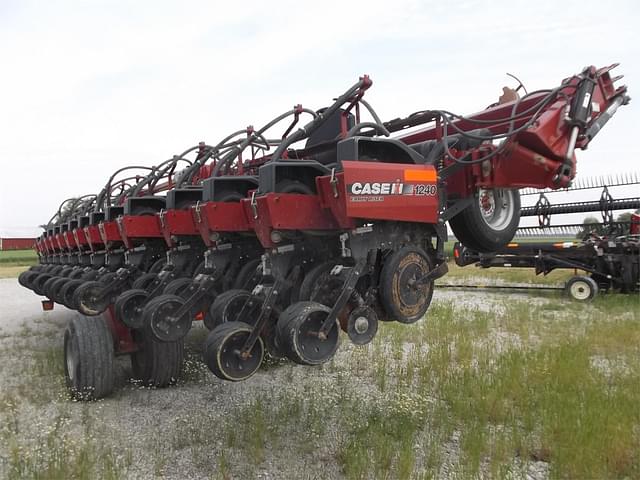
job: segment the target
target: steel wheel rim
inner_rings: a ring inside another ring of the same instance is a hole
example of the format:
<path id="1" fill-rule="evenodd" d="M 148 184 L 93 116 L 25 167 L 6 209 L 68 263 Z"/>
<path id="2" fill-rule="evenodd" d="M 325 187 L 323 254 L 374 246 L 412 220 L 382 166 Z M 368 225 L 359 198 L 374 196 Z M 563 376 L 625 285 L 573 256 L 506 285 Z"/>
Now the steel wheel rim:
<path id="1" fill-rule="evenodd" d="M 482 219 L 488 226 L 497 231 L 504 230 L 511 222 L 515 214 L 514 203 L 514 191 L 505 189 L 479 189 L 478 203 Z"/>
<path id="2" fill-rule="evenodd" d="M 589 286 L 586 282 L 582 281 L 575 281 L 570 287 L 570 292 L 572 297 L 578 300 L 585 300 L 589 298 L 591 293 Z"/>

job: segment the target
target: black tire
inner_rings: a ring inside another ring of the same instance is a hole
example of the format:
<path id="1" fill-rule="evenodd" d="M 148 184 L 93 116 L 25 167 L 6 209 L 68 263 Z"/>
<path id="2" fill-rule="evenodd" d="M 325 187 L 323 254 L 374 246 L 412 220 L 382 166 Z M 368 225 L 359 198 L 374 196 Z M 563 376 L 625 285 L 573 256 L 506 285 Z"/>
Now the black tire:
<path id="1" fill-rule="evenodd" d="M 210 370 L 219 378 L 229 381 L 239 381 L 247 379 L 257 372 L 264 357 L 264 347 L 261 337 L 257 338 L 248 358 L 243 359 L 236 353 L 242 346 L 252 331 L 253 327 L 242 322 L 229 322 L 218 326 L 210 332 L 204 346 L 204 355 L 205 361 Z"/>
<path id="2" fill-rule="evenodd" d="M 33 280 L 32 284 L 32 288 L 35 293 L 39 295 L 44 295 L 44 291 L 43 289 L 44 285 L 48 280 L 54 276 L 54 275 L 47 273 L 43 273 L 45 274 L 40 274 Z"/>
<path id="3" fill-rule="evenodd" d="M 277 342 L 281 351 L 290 359 L 298 364 L 309 365 L 319 365 L 327 362 L 334 356 L 339 344 L 339 335 L 340 329 L 337 319 L 329 332 L 328 338 L 323 340 L 308 334 L 319 330 L 331 309 L 326 306 L 316 302 L 298 302 L 290 306 L 282 312 L 278 320 L 276 330 Z"/>
<path id="4" fill-rule="evenodd" d="M 42 291 L 46 297 L 52 300 L 54 299 L 51 292 L 51 288 L 54 283 L 61 279 L 65 279 L 67 278 L 56 276 L 50 278 L 46 281 L 44 283 L 42 286 Z"/>
<path id="5" fill-rule="evenodd" d="M 147 273 L 152 273 L 156 274 L 160 272 L 165 265 L 166 263 L 166 258 L 160 258 L 153 263 L 149 269 Z"/>
<path id="6" fill-rule="evenodd" d="M 150 291 L 150 288 L 153 283 L 159 276 L 155 273 L 144 273 L 135 279 L 132 285 L 132 289 L 140 289 Z"/>
<path id="7" fill-rule="evenodd" d="M 97 280 L 100 274 L 99 274 L 98 270 L 93 270 L 93 269 L 89 271 L 84 273 L 79 279 L 79 280 L 88 281 L 92 281 Z"/>
<path id="8" fill-rule="evenodd" d="M 113 282 L 116 278 L 117 274 L 114 272 L 107 272 L 100 276 L 97 280 L 99 282 L 105 285 L 106 285 Z"/>
<path id="9" fill-rule="evenodd" d="M 190 288 L 194 281 L 190 278 L 181 277 L 183 278 L 177 278 L 169 282 L 165 287 L 162 294 L 171 295 L 177 295 L 182 297 L 186 299 L 189 295 L 189 286 Z"/>
<path id="10" fill-rule="evenodd" d="M 59 294 L 60 298 L 62 304 L 68 308 L 75 310 L 77 310 L 77 306 L 75 303 L 75 299 L 74 295 L 77 288 L 85 282 L 82 280 L 71 280 L 66 283 L 62 287 Z"/>
<path id="11" fill-rule="evenodd" d="M 64 277 L 66 278 L 59 278 L 53 283 L 49 289 L 49 297 L 57 303 L 62 304 L 60 293 L 62 288 L 67 282 L 72 281 L 71 279 Z"/>
<path id="12" fill-rule="evenodd" d="M 73 280 L 82 278 L 85 274 L 84 269 L 80 268 L 78 268 L 69 274 L 68 277 L 69 279 L 73 279 Z"/>
<path id="13" fill-rule="evenodd" d="M 143 314 L 144 305 L 148 302 L 149 296 L 149 292 L 143 289 L 132 289 L 121 293 L 117 298 L 114 306 L 115 310 L 116 318 L 130 328 L 137 329 L 143 326 Z"/>
<path id="14" fill-rule="evenodd" d="M 577 301 L 586 302 L 593 300 L 598 292 L 598 285 L 591 277 L 585 276 L 574 276 L 565 284 L 565 293 L 572 299 Z"/>
<path id="15" fill-rule="evenodd" d="M 215 201 L 222 202 L 227 202 L 231 203 L 232 202 L 237 203 L 241 201 L 245 196 L 238 192 L 229 192 L 225 194 L 223 194 Z"/>
<path id="16" fill-rule="evenodd" d="M 242 309 L 244 304 L 250 299 L 252 295 L 249 291 L 241 289 L 233 289 L 218 295 L 209 308 L 209 315 L 205 316 L 205 325 L 210 331 L 225 323 L 238 321 L 238 315 Z M 245 318 L 243 323 L 252 324 Z M 254 308 L 249 313 L 253 312 Z"/>
<path id="17" fill-rule="evenodd" d="M 91 282 L 85 282 L 76 289 L 73 295 L 73 303 L 75 307 L 77 304 L 77 310 L 81 313 L 88 316 L 95 316 L 100 314 L 106 310 L 110 302 L 109 295 L 104 295 L 105 285 L 99 281 L 93 281 Z"/>
<path id="18" fill-rule="evenodd" d="M 320 303 L 324 305 L 333 306 L 344 285 L 344 278 L 329 275 L 331 271 L 337 262 L 329 261 L 317 265 L 306 274 L 301 284 L 298 296 L 298 301 L 312 301 Z"/>
<path id="19" fill-rule="evenodd" d="M 275 191 L 279 193 L 291 193 L 313 195 L 315 192 L 313 188 L 304 183 L 297 180 L 287 179 L 283 179 L 276 184 Z"/>
<path id="20" fill-rule="evenodd" d="M 191 328 L 194 317 L 193 312 L 188 312 L 177 318 L 175 322 L 169 322 L 168 319 L 174 316 L 176 312 L 182 308 L 185 303 L 184 299 L 177 295 L 172 295 L 164 294 L 155 298 L 145 306 L 142 313 L 144 326 L 150 331 L 157 340 L 164 342 L 175 342 L 184 338 L 188 333 Z"/>
<path id="21" fill-rule="evenodd" d="M 413 246 L 406 246 L 397 251 L 390 254 L 385 260 L 381 271 L 379 288 L 381 304 L 389 316 L 399 322 L 408 324 L 416 322 L 424 316 L 431 302 L 434 289 L 433 281 L 423 285 L 411 285 L 410 281 L 418 279 L 432 269 L 432 263 L 429 257 L 423 249 Z"/>
<path id="22" fill-rule="evenodd" d="M 34 274 L 36 272 L 29 270 L 28 270 L 19 274 L 18 279 L 18 283 L 22 286 L 26 288 L 30 288 L 30 284 L 31 278 Z"/>
<path id="23" fill-rule="evenodd" d="M 90 400 L 105 397 L 113 391 L 114 385 L 114 352 L 113 337 L 104 318 L 93 318 L 82 316 L 77 316 L 68 324 L 64 337 L 64 363 L 66 384 L 72 396 L 79 400 Z"/>
<path id="24" fill-rule="evenodd" d="M 493 190 L 480 190 L 474 194 L 473 203 L 451 219 L 449 223 L 456 237 L 464 246 L 479 252 L 494 252 L 508 243 L 513 239 L 519 224 L 521 204 L 519 190 L 495 189 Z"/>
<path id="25" fill-rule="evenodd" d="M 204 273 L 205 269 L 205 261 L 202 261 L 197 264 L 193 270 L 192 274 L 190 275 L 192 279 L 193 278 L 197 277 L 199 274 Z"/>
<path id="26" fill-rule="evenodd" d="M 174 384 L 179 380 L 181 374 L 184 357 L 184 344 L 183 340 L 175 342 L 161 342 L 153 338 L 150 332 L 146 332 L 142 330 L 134 330 L 133 334 L 135 342 L 138 344 L 139 350 L 131 354 L 132 374 L 135 379 L 141 381 L 145 386 L 149 386 L 161 388 Z"/>
<path id="27" fill-rule="evenodd" d="M 261 279 L 262 275 L 257 269 L 260 264 L 260 259 L 253 259 L 247 261 L 239 270 L 232 287 L 234 289 L 240 289 L 252 291 Z"/>

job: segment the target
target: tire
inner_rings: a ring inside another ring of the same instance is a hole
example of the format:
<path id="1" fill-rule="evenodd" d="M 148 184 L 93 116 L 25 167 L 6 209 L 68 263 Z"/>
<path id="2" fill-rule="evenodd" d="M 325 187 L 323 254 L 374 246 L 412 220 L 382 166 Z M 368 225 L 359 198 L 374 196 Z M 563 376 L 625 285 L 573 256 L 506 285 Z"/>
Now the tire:
<path id="1" fill-rule="evenodd" d="M 431 270 L 432 266 L 431 260 L 423 249 L 413 246 L 406 246 L 391 254 L 385 259 L 381 272 L 379 289 L 382 306 L 389 316 L 401 323 L 409 324 L 417 321 L 424 316 L 431 302 L 434 289 L 433 281 L 425 285 L 417 286 L 411 286 L 408 282 L 416 280 Z"/>
<path id="2" fill-rule="evenodd" d="M 291 193 L 312 195 L 315 193 L 313 189 L 304 183 L 297 180 L 288 179 L 284 179 L 276 184 L 275 191 L 279 193 Z"/>
<path id="3" fill-rule="evenodd" d="M 44 295 L 44 291 L 43 289 L 44 285 L 48 280 L 54 276 L 54 275 L 47 273 L 43 273 L 45 274 L 40 274 L 33 280 L 32 284 L 32 288 L 35 293 L 39 295 Z"/>
<path id="4" fill-rule="evenodd" d="M 153 283 L 158 277 L 157 273 L 144 273 L 135 279 L 132 285 L 132 289 L 139 289 L 146 290 L 150 291 L 150 288 Z"/>
<path id="5" fill-rule="evenodd" d="M 298 300 L 303 301 L 307 301 L 311 300 L 311 296 L 319 278 L 331 271 L 331 269 L 335 266 L 335 262 L 328 261 L 330 262 L 324 262 L 317 265 L 307 272 L 300 286 L 298 294 Z"/>
<path id="6" fill-rule="evenodd" d="M 591 301 L 598 294 L 598 285 L 592 278 L 585 276 L 574 276 L 565 284 L 565 292 L 570 298 L 577 301 L 586 302 Z"/>
<path id="7" fill-rule="evenodd" d="M 513 238 L 518 227 L 520 216 L 520 194 L 518 190 L 504 189 L 496 189 L 492 190 L 480 190 L 474 194 L 474 199 L 472 204 L 450 220 L 450 225 L 456 237 L 464 246 L 479 252 L 494 252 L 510 242 Z"/>
<path id="8" fill-rule="evenodd" d="M 176 383 L 180 377 L 184 358 L 184 344 L 183 340 L 175 342 L 161 342 L 154 339 L 150 332 L 145 332 L 141 330 L 135 330 L 132 334 L 140 349 L 131 355 L 132 373 L 134 378 L 140 381 L 146 386 L 157 387 L 159 388 L 168 386 Z"/>
<path id="9" fill-rule="evenodd" d="M 242 322 L 233 321 L 220 325 L 210 332 L 204 346 L 204 355 L 205 361 L 210 370 L 219 378 L 230 381 L 237 381 L 246 380 L 256 373 L 262 363 L 264 356 L 264 347 L 261 337 L 257 338 L 250 355 L 246 360 L 233 353 L 242 346 L 254 328 Z"/>
<path id="10" fill-rule="evenodd" d="M 51 288 L 54 284 L 56 282 L 59 280 L 66 280 L 66 277 L 61 277 L 56 276 L 49 278 L 42 286 L 42 291 L 46 297 L 52 300 L 54 300 L 53 296 L 52 295 Z"/>
<path id="11" fill-rule="evenodd" d="M 205 315 L 205 325 L 210 331 L 225 323 L 237 321 L 237 315 L 246 301 L 251 297 L 251 293 L 246 290 L 240 289 L 233 289 L 218 295 L 209 308 L 209 315 Z"/>
<path id="12" fill-rule="evenodd" d="M 66 278 L 59 278 L 53 283 L 49 289 L 50 298 L 57 303 L 62 304 L 60 293 L 62 288 L 67 282 L 72 281 L 71 279 L 64 277 Z"/>
<path id="13" fill-rule="evenodd" d="M 337 319 L 329 332 L 328 338 L 323 341 L 308 334 L 312 331 L 318 331 L 331 309 L 324 305 L 314 302 L 298 302 L 285 309 L 279 317 L 276 328 L 277 342 L 281 350 L 288 358 L 296 363 L 304 365 L 319 365 L 327 362 L 334 356 L 339 344 L 339 335 L 340 329 Z"/>
<path id="14" fill-rule="evenodd" d="M 142 313 L 142 322 L 146 328 L 147 332 L 151 332 L 154 338 L 160 341 L 169 343 L 176 342 L 184 338 L 188 333 L 191 328 L 194 317 L 193 312 L 188 312 L 179 317 L 176 322 L 167 322 L 177 311 L 181 310 L 185 303 L 184 299 L 177 295 L 163 294 L 144 306 Z"/>
<path id="15" fill-rule="evenodd" d="M 128 327 L 135 329 L 143 327 L 143 317 L 142 313 L 145 305 L 148 301 L 150 293 L 142 289 L 132 289 L 124 292 L 119 295 L 116 300 L 114 306 L 116 318 Z"/>
<path id="16" fill-rule="evenodd" d="M 189 288 L 193 283 L 192 279 L 183 277 L 181 278 L 177 278 L 169 282 L 165 287 L 162 294 L 171 295 L 177 295 L 182 297 L 186 299 L 190 296 L 189 292 Z"/>
<path id="17" fill-rule="evenodd" d="M 103 284 L 106 285 L 112 282 L 116 279 L 116 275 L 117 276 L 115 272 L 107 272 L 100 276 L 97 281 L 98 281 Z"/>
<path id="18" fill-rule="evenodd" d="M 298 301 L 312 301 L 331 306 L 333 305 L 344 285 L 344 280 L 340 278 L 330 276 L 330 272 L 336 264 L 336 262 L 328 261 L 315 266 L 305 275 L 299 290 L 298 297 Z M 329 292 L 321 291 L 318 283 L 326 280 L 333 281 L 338 290 L 332 294 Z"/>
<path id="19" fill-rule="evenodd" d="M 154 273 L 156 274 L 160 272 L 165 265 L 166 263 L 166 258 L 161 258 L 157 260 L 151 265 L 151 266 L 148 271 L 148 273 Z"/>
<path id="20" fill-rule="evenodd" d="M 82 278 L 82 277 L 85 273 L 82 268 L 78 268 L 69 274 L 68 278 L 73 280 Z"/>
<path id="21" fill-rule="evenodd" d="M 253 259 L 247 261 L 239 270 L 232 287 L 234 289 L 241 289 L 251 291 L 258 283 L 262 275 L 263 274 L 257 272 L 257 269 L 260 264 L 260 259 Z"/>
<path id="22" fill-rule="evenodd" d="M 74 291 L 72 305 L 77 306 L 77 310 L 81 313 L 88 316 L 95 316 L 100 314 L 106 310 L 110 302 L 110 298 L 104 294 L 105 285 L 99 281 L 93 281 L 89 282 L 84 282 Z"/>
<path id="23" fill-rule="evenodd" d="M 82 316 L 77 316 L 69 323 L 64 336 L 64 364 L 66 385 L 73 397 L 78 400 L 89 400 L 102 398 L 110 394 L 114 387 L 114 352 L 113 337 L 104 318 L 93 318 Z"/>
<path id="24" fill-rule="evenodd" d="M 73 310 L 77 310 L 77 306 L 75 303 L 75 299 L 74 295 L 77 288 L 85 282 L 82 280 L 71 280 L 64 285 L 63 285 L 59 293 L 61 302 L 65 306 Z"/>
<path id="25" fill-rule="evenodd" d="M 19 274 L 18 279 L 18 283 L 22 286 L 26 288 L 30 288 L 30 277 L 35 273 L 32 271 L 28 270 Z"/>

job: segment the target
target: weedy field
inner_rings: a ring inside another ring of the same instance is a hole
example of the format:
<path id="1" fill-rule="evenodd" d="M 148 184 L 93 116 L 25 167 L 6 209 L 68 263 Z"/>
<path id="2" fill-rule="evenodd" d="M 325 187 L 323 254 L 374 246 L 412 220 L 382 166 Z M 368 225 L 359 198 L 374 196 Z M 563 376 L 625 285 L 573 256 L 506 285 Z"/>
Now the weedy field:
<path id="1" fill-rule="evenodd" d="M 119 389 L 111 398 L 83 404 L 69 400 L 64 387 L 62 360 L 62 335 L 66 322 L 74 313 L 57 306 L 54 312 L 39 312 L 38 298 L 11 279 L 0 280 L 3 301 L 32 305 L 13 318 L 7 305 L 0 337 L 0 478 L 81 478 L 383 478 L 640 478 L 640 297 L 605 294 L 589 304 L 572 303 L 555 292 L 531 295 L 439 289 L 427 317 L 413 325 L 383 323 L 373 344 L 358 348 L 344 341 L 334 361 L 317 369 L 274 360 L 248 382 L 233 384 L 215 380 L 200 360 L 204 329 L 196 326 L 187 339 L 188 356 L 183 378 L 175 387 L 159 390 L 143 388 L 130 381 L 128 359 L 119 359 Z M 471 270 L 473 277 L 495 282 L 494 271 Z M 453 271 L 451 279 L 468 280 L 464 271 Z"/>

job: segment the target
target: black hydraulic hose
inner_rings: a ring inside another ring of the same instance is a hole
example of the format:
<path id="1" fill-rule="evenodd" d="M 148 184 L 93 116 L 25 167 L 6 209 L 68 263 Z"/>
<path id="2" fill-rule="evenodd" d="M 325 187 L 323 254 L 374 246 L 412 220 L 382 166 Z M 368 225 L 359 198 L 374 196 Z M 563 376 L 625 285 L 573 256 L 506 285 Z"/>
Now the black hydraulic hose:
<path id="1" fill-rule="evenodd" d="M 510 138 L 518 133 L 527 129 L 535 122 L 542 111 L 551 101 L 555 99 L 558 92 L 569 85 L 563 83 L 562 85 L 550 91 L 549 95 L 536 104 L 537 109 L 528 121 L 518 128 L 510 131 L 504 134 L 499 134 L 488 136 L 470 134 L 462 130 L 450 121 L 444 113 L 450 113 L 443 111 L 433 111 L 440 115 L 443 121 L 443 140 L 448 137 L 448 126 L 453 127 L 456 132 L 462 136 L 473 139 L 484 141 L 488 141 L 503 138 Z M 505 142 L 495 150 L 488 154 L 478 159 L 466 161 L 459 159 L 450 152 L 448 145 L 444 142 L 445 153 L 457 163 L 467 165 L 471 165 L 481 163 L 495 156 L 506 148 L 507 142 Z M 536 93 L 532 91 L 529 95 Z"/>
<path id="2" fill-rule="evenodd" d="M 390 136 L 390 132 L 381 124 L 373 122 L 362 122 L 353 126 L 347 133 L 345 138 L 349 138 L 359 134 L 363 128 L 371 128 L 376 132 L 387 137 Z"/>
<path id="3" fill-rule="evenodd" d="M 339 109 L 342 105 L 348 101 L 357 93 L 359 89 L 366 85 L 368 79 L 362 78 L 342 95 L 335 100 L 333 104 L 321 113 L 309 123 L 292 134 L 283 141 L 274 152 L 272 156 L 272 161 L 277 161 L 290 145 L 309 136 L 314 131 L 318 128 Z"/>
<path id="4" fill-rule="evenodd" d="M 299 109 L 295 108 L 278 116 L 251 134 L 239 144 L 231 148 L 227 154 L 220 160 L 212 172 L 212 176 L 217 176 L 223 168 L 226 168 L 230 162 L 240 154 L 246 148 L 254 142 L 256 138 L 262 138 L 268 146 L 271 142 L 273 145 L 281 145 L 287 140 L 285 139 L 270 142 L 266 140 L 263 134 L 272 127 L 284 119 L 296 114 L 305 113 L 311 114 L 315 121 L 320 115 L 310 109 L 304 108 Z"/>
<path id="5" fill-rule="evenodd" d="M 176 188 L 180 188 L 185 182 L 190 182 L 192 179 L 194 174 L 197 172 L 201 165 L 205 164 L 208 160 L 216 154 L 219 149 L 224 148 L 224 145 L 234 137 L 247 131 L 243 129 L 232 133 L 225 138 L 215 146 L 204 146 L 207 154 L 199 155 L 191 166 L 187 167 L 182 178 L 176 184 Z M 184 152 L 180 157 L 183 157 L 195 149 L 200 148 L 200 144 Z"/>
<path id="6" fill-rule="evenodd" d="M 128 167 L 123 167 L 115 171 L 108 180 L 105 186 L 98 196 L 96 200 L 97 212 L 102 211 L 103 208 L 106 207 L 105 202 L 109 201 L 111 197 L 112 184 L 115 177 L 120 173 L 127 170 L 132 169 L 137 169 L 153 171 L 153 167 L 143 166 L 126 166 Z"/>

